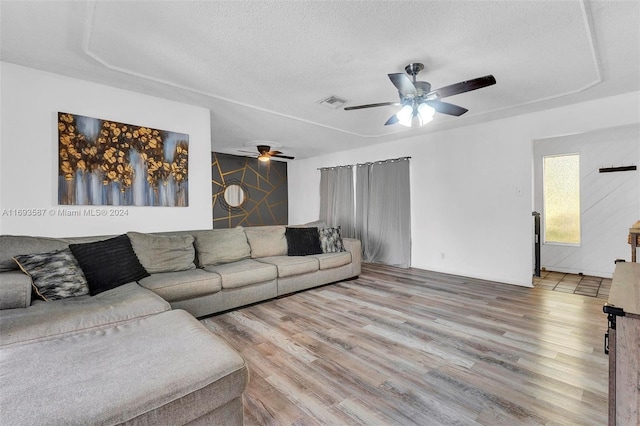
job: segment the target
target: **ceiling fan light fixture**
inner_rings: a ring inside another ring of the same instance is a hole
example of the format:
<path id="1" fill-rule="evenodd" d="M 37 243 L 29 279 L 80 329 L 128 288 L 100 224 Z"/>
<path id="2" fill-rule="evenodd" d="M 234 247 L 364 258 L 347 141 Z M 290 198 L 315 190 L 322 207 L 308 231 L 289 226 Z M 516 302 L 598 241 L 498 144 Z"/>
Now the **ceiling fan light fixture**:
<path id="1" fill-rule="evenodd" d="M 412 106 L 408 105 L 404 105 L 398 113 L 396 113 L 396 118 L 398 119 L 398 123 L 404 126 L 408 127 L 412 127 L 413 110 Z"/>
<path id="2" fill-rule="evenodd" d="M 258 160 L 262 162 L 269 162 L 270 160 L 270 156 L 266 154 L 261 154 L 258 156 Z"/>
<path id="3" fill-rule="evenodd" d="M 421 103 L 415 108 L 411 105 L 404 105 L 400 111 L 396 115 L 398 123 L 406 127 L 419 127 L 431 122 L 435 113 L 435 109 L 425 103 Z"/>
<path id="4" fill-rule="evenodd" d="M 435 113 L 435 109 L 425 103 L 420 103 L 417 108 L 416 114 L 419 120 L 420 126 L 422 126 L 432 121 L 433 117 Z"/>

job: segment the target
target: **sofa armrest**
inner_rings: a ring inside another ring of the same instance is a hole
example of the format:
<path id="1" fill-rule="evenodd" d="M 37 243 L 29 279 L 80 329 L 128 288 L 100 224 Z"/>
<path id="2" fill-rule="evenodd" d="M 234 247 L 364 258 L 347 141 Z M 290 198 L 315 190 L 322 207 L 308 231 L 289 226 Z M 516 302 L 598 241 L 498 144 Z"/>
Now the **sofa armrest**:
<path id="1" fill-rule="evenodd" d="M 0 273 L 0 309 L 2 310 L 6 309 L 25 308 L 29 307 L 31 303 L 31 293 L 32 295 L 31 279 L 28 275 L 21 271 L 10 271 Z"/>
<path id="2" fill-rule="evenodd" d="M 359 275 L 361 271 L 362 255 L 362 251 L 361 242 L 359 239 L 347 238 L 342 238 L 345 249 L 351 253 L 352 259 L 352 263 L 354 266 L 354 271 L 355 275 Z"/>

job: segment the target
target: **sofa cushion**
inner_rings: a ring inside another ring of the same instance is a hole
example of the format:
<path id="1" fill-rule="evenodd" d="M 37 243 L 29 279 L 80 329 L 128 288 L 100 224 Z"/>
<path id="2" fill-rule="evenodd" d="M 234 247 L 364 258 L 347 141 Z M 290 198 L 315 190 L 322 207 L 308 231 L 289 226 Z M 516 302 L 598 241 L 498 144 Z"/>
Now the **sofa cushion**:
<path id="1" fill-rule="evenodd" d="M 244 228 L 251 250 L 251 258 L 256 258 L 287 255 L 287 241 L 285 236 L 286 226 L 275 225 L 273 226 L 268 226 L 248 227 Z"/>
<path id="2" fill-rule="evenodd" d="M 318 228 L 320 243 L 322 249 L 322 253 L 335 253 L 342 252 L 346 251 L 340 233 L 340 227 L 328 227 L 324 228 Z"/>
<path id="3" fill-rule="evenodd" d="M 309 227 L 324 228 L 328 226 L 325 221 L 317 220 L 315 221 L 309 222 L 304 224 L 294 225 L 286 225 L 289 227 L 294 227 L 298 228 L 303 227 Z"/>
<path id="4" fill-rule="evenodd" d="M 151 274 L 165 272 L 171 272 L 188 270 L 196 268 L 194 261 L 195 257 L 194 237 L 192 235 L 176 236 L 149 234 L 134 232 L 127 232 L 129 238 L 134 251 L 143 267 Z"/>
<path id="5" fill-rule="evenodd" d="M 0 359 L 0 369 L 3 373 L 0 403 L 3 424 L 113 425 L 130 421 L 180 399 L 193 394 L 193 398 L 181 401 L 187 406 L 176 405 L 173 410 L 180 410 L 180 424 L 197 423 L 198 419 L 214 409 L 240 397 L 246 386 L 248 378 L 247 367 L 242 357 L 220 338 L 211 333 L 200 323 L 186 312 L 175 310 L 41 342 L 36 346 L 29 344 L 3 348 L 3 355 Z M 161 418 L 150 416 L 144 424 L 164 424 Z M 197 394 L 204 389 L 210 389 L 204 394 Z"/>
<path id="6" fill-rule="evenodd" d="M 30 277 L 21 271 L 8 271 L 0 273 L 0 310 L 8 309 L 25 308 L 29 307 L 31 305 L 32 289 L 32 283 Z"/>
<path id="7" fill-rule="evenodd" d="M 49 301 L 85 295 L 89 293 L 89 289 L 84 275 L 79 265 L 74 256 L 68 248 L 58 251 L 26 255 L 20 255 L 13 257 L 23 271 L 31 278 L 33 289 L 43 300 Z"/>
<path id="8" fill-rule="evenodd" d="M 241 287 L 249 285 L 273 280 L 277 278 L 277 268 L 273 265 L 261 262 L 251 259 L 247 259 L 227 264 L 206 267 L 205 271 L 214 272 L 221 276 L 222 284 L 222 289 L 228 289 Z"/>
<path id="9" fill-rule="evenodd" d="M 314 227 L 310 227 L 308 228 L 286 228 L 285 236 L 287 241 L 287 248 L 288 246 L 287 254 L 290 256 L 302 256 L 322 253 L 319 237 L 318 228 Z"/>
<path id="10" fill-rule="evenodd" d="M 49 338 L 64 333 L 68 333 L 162 312 L 170 309 L 170 305 L 159 296 L 135 283 L 129 283 L 93 297 L 83 296 L 47 302 L 35 300 L 29 308 L 0 310 L 0 346 Z"/>
<path id="11" fill-rule="evenodd" d="M 317 220 L 316 221 L 308 222 L 302 226 L 309 227 L 326 228 L 327 226 L 326 222 L 322 220 Z"/>
<path id="12" fill-rule="evenodd" d="M 342 252 L 338 253 L 329 253 L 312 256 L 318 259 L 319 263 L 319 269 L 322 270 L 331 269 L 350 264 L 352 261 L 352 257 L 350 252 Z"/>
<path id="13" fill-rule="evenodd" d="M 153 274 L 139 281 L 140 285 L 152 291 L 160 296 L 167 301 L 171 302 L 193 298 L 215 293 L 222 289 L 221 278 L 218 274 L 198 269 L 186 271 L 159 273 Z"/>
<path id="14" fill-rule="evenodd" d="M 24 254 L 41 253 L 61 250 L 67 248 L 70 243 L 81 243 L 92 242 L 110 238 L 106 236 L 72 237 L 66 238 L 57 238 L 30 236 L 0 235 L 0 272 L 20 269 L 13 259 L 14 256 Z"/>
<path id="15" fill-rule="evenodd" d="M 20 269 L 14 260 L 14 256 L 19 255 L 57 251 L 68 247 L 68 243 L 60 239 L 43 237 L 20 236 L 8 235 L 0 235 L 0 272 Z"/>
<path id="16" fill-rule="evenodd" d="M 89 286 L 89 291 L 92 296 L 130 282 L 139 280 L 149 275 L 137 258 L 127 235 L 123 234 L 119 236 L 105 240 L 90 243 L 78 244 L 70 244 L 69 248 L 82 268 Z"/>
<path id="17" fill-rule="evenodd" d="M 271 264 L 277 266 L 278 276 L 279 278 L 316 272 L 319 268 L 319 263 L 318 259 L 312 256 L 274 256 L 272 257 L 268 257 L 257 259 L 260 262 Z"/>
<path id="18" fill-rule="evenodd" d="M 248 258 L 252 255 L 250 249 L 246 236 L 242 227 L 227 229 L 217 229 L 194 232 L 197 253 L 200 265 L 202 267 L 229 263 Z"/>

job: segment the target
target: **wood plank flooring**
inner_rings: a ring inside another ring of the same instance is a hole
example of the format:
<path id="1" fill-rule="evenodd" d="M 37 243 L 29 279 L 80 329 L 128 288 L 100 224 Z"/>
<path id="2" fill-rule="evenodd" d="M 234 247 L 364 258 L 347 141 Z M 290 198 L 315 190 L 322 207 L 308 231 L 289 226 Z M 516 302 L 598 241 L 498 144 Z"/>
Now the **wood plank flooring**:
<path id="1" fill-rule="evenodd" d="M 359 279 L 324 286 L 201 320 L 207 327 L 225 339 L 245 357 L 250 371 L 250 382 L 244 396 L 245 425 L 538 425 L 604 425 L 607 421 L 608 358 L 603 352 L 603 335 L 607 327 L 601 299 L 537 288 L 533 289 L 446 275 L 415 269 L 404 269 L 365 264 Z"/>

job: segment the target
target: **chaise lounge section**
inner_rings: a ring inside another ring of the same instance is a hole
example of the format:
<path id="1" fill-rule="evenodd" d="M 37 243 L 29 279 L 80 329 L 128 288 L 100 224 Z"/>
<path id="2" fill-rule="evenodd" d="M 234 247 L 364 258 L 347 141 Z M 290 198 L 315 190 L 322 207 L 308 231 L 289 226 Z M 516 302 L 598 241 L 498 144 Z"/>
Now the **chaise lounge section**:
<path id="1" fill-rule="evenodd" d="M 360 242 L 342 238 L 342 247 L 328 248 L 336 252 L 319 252 L 316 246 L 306 255 L 291 255 L 292 238 L 286 226 L 187 231 L 145 234 L 131 232 L 127 235 L 136 256 L 146 271 L 143 278 L 92 295 L 84 295 L 49 301 L 33 296 L 31 277 L 17 268 L 14 256 L 30 253 L 56 252 L 75 245 L 109 241 L 111 237 L 50 238 L 23 236 L 0 236 L 0 375 L 2 379 L 0 406 L 3 422 L 14 424 L 243 424 L 242 394 L 249 380 L 248 368 L 241 356 L 193 317 L 205 316 L 316 286 L 357 276 L 360 272 Z"/>

